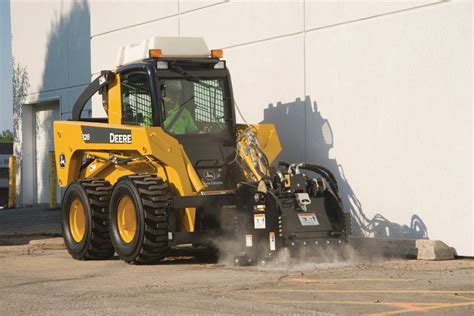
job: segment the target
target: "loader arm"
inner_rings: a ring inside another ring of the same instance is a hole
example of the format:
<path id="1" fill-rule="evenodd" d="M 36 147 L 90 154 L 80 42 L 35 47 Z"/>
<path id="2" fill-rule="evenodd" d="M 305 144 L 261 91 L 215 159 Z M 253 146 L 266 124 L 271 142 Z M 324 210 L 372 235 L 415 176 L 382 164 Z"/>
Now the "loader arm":
<path id="1" fill-rule="evenodd" d="M 271 175 L 269 168 L 281 151 L 281 146 L 275 126 L 272 124 L 258 124 L 256 125 L 237 125 L 238 142 L 237 149 L 239 157 L 239 162 L 243 169 L 245 175 L 248 180 L 255 181 L 259 181 Z"/>

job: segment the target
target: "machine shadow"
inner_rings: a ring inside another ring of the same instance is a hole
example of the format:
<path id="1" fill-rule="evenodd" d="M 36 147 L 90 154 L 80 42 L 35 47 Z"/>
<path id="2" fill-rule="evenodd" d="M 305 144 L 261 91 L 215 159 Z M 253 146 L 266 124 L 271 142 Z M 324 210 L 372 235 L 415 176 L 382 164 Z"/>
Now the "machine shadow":
<path id="1" fill-rule="evenodd" d="M 213 249 L 202 247 L 203 248 L 183 247 L 177 247 L 169 249 L 164 259 L 155 263 L 151 263 L 143 264 L 148 266 L 163 265 L 178 265 L 201 264 L 217 264 L 219 260 L 218 252 Z M 110 260 L 117 261 L 121 260 L 119 256 L 116 253 Z"/>
<path id="2" fill-rule="evenodd" d="M 275 124 L 282 146 L 282 152 L 278 158 L 282 161 L 293 162 L 307 162 L 321 165 L 332 171 L 337 180 L 344 209 L 352 214 L 352 235 L 359 237 L 371 237 L 417 239 L 428 239 L 428 228 L 417 214 L 412 215 L 409 225 L 404 225 L 393 222 L 386 218 L 381 214 L 377 214 L 370 219 L 364 212 L 362 204 L 345 176 L 343 167 L 335 158 L 331 158 L 330 152 L 334 145 L 333 133 L 329 122 L 318 109 L 317 102 L 311 100 L 310 96 L 306 96 L 305 101 L 298 98 L 293 102 L 285 103 L 278 102 L 276 106 L 271 103 L 264 111 L 264 119 L 261 123 L 271 123 Z"/>

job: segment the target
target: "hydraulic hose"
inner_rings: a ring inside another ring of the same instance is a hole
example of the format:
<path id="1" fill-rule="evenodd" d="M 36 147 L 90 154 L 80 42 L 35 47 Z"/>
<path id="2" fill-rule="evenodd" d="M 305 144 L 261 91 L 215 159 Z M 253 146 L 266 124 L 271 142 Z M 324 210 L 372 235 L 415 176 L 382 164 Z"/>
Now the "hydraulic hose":
<path id="1" fill-rule="evenodd" d="M 303 163 L 297 165 L 299 168 L 309 170 L 317 173 L 320 174 L 333 184 L 337 192 L 338 192 L 338 187 L 336 179 L 333 174 L 330 170 L 320 165 Z M 288 169 L 292 166 L 288 163 L 283 161 L 279 161 L 278 165 L 281 166 L 286 167 L 284 168 Z"/>
<path id="2" fill-rule="evenodd" d="M 337 199 L 340 200 L 339 194 L 339 190 L 336 178 L 330 170 L 322 166 L 314 164 L 300 163 L 302 164 L 295 165 L 295 168 L 297 165 L 299 169 L 303 169 L 311 171 L 321 175 L 322 176 L 326 179 L 329 184 L 330 187 Z M 291 171 L 289 169 L 293 166 L 286 162 L 280 161 L 278 165 L 284 167 L 288 169 L 288 173 L 289 172 Z"/>
<path id="3" fill-rule="evenodd" d="M 336 178 L 335 177 L 331 171 L 326 168 L 319 165 L 313 164 L 307 164 L 305 163 L 301 165 L 300 164 L 299 168 L 304 169 L 315 172 L 321 175 L 328 180 L 329 183 L 334 192 L 337 194 L 339 193 L 339 190 Z"/>

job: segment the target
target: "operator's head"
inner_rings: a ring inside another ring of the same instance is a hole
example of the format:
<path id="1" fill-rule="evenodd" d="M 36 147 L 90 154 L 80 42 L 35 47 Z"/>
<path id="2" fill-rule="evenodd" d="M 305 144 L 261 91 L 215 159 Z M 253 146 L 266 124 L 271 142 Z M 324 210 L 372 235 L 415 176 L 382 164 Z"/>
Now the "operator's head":
<path id="1" fill-rule="evenodd" d="M 165 100 L 170 106 L 174 106 L 178 104 L 179 104 L 180 98 L 182 93 L 182 89 L 181 82 L 178 80 L 167 80 L 166 83 L 166 96 Z"/>

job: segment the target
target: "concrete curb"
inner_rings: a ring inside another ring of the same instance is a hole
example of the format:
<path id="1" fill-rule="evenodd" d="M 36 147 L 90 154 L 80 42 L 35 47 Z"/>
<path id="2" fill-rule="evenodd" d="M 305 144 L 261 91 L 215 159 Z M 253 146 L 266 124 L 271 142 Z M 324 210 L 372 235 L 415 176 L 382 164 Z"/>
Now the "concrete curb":
<path id="1" fill-rule="evenodd" d="M 441 241 L 437 240 L 416 240 L 416 248 L 418 249 L 417 260 L 450 260 L 454 259 L 454 254 L 452 249 L 448 245 Z"/>

